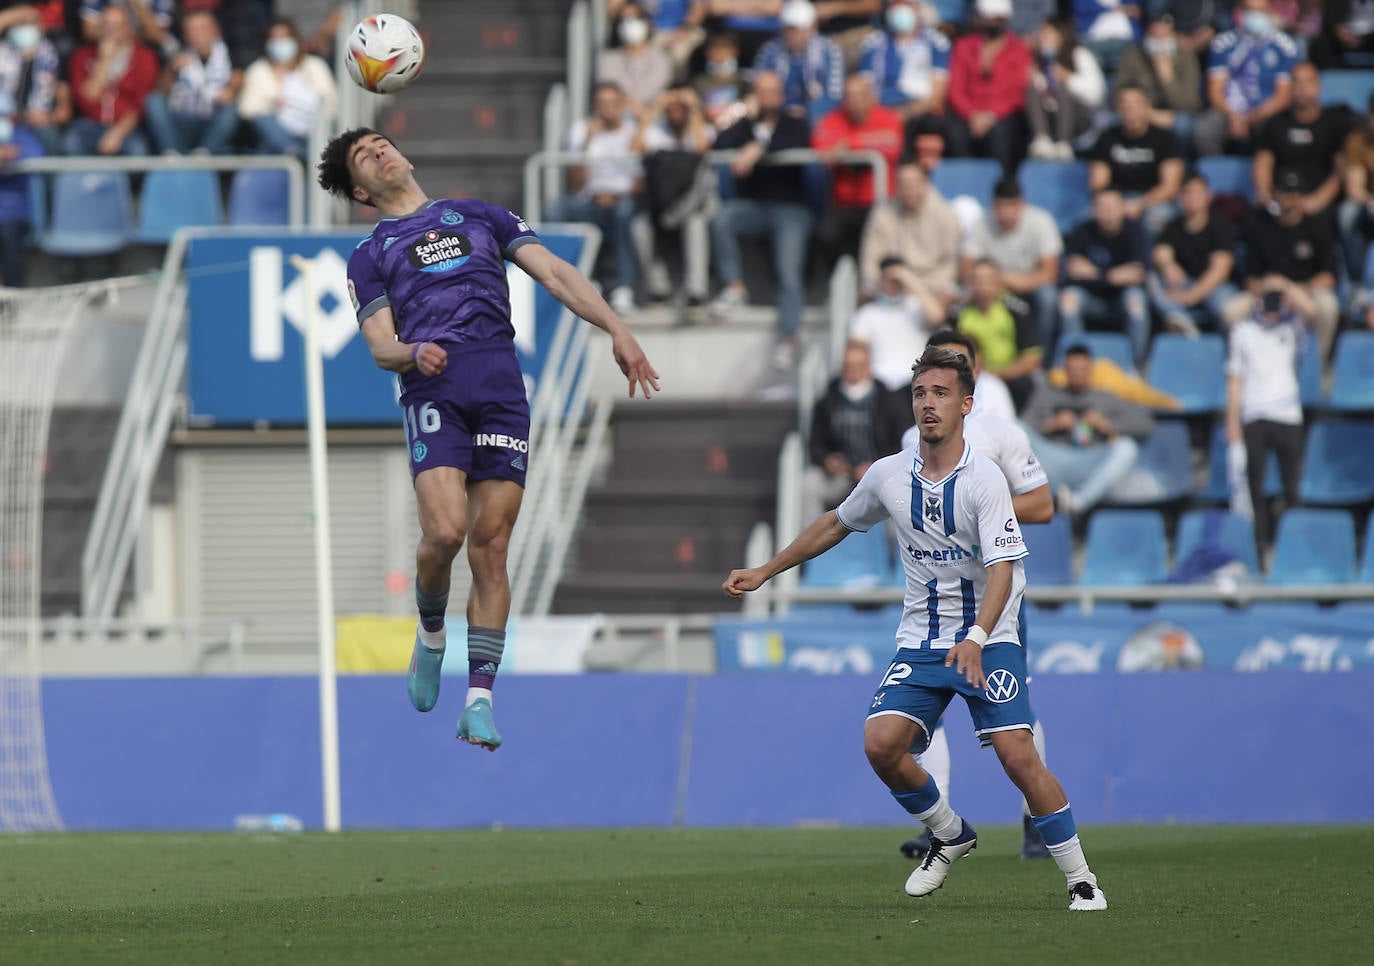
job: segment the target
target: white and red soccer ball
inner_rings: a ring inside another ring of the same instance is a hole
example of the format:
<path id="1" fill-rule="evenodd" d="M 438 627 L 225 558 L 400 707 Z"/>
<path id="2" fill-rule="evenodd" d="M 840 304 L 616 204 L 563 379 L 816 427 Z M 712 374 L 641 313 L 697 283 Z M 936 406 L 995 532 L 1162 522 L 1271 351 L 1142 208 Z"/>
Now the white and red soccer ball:
<path id="1" fill-rule="evenodd" d="M 381 94 L 393 93 L 406 87 L 418 77 L 423 67 L 425 50 L 421 35 L 410 22 L 393 14 L 380 14 L 365 18 L 350 31 L 344 55 L 346 67 L 353 81 L 368 91 Z"/>

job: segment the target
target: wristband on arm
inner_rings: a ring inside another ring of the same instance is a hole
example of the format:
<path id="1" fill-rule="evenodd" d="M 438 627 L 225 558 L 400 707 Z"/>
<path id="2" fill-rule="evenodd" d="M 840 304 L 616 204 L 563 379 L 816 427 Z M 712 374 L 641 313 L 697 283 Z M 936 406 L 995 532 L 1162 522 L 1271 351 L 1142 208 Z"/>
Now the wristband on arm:
<path id="1" fill-rule="evenodd" d="M 429 343 L 421 342 L 412 346 L 411 357 L 412 361 L 418 366 L 418 353 L 422 347 Z"/>
<path id="2" fill-rule="evenodd" d="M 988 641 L 988 632 L 979 625 L 975 624 L 968 629 L 965 640 L 970 641 L 978 645 L 980 650 L 985 647 Z"/>

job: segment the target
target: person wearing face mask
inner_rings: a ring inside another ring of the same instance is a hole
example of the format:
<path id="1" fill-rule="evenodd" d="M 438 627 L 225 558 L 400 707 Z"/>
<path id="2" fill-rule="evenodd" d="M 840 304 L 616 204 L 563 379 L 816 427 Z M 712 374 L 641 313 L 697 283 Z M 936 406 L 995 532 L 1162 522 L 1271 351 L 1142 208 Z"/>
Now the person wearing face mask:
<path id="1" fill-rule="evenodd" d="M 740 67 L 738 39 L 731 33 L 714 33 L 706 40 L 704 70 L 692 80 L 692 85 L 701 102 L 706 120 L 719 130 L 733 122 L 725 120 L 744 110 L 741 102 L 746 89 L 744 74 Z"/>
<path id="2" fill-rule="evenodd" d="M 269 27 L 265 44 L 265 56 L 253 62 L 246 71 L 238 103 L 238 114 L 255 129 L 259 153 L 305 155 L 310 134 L 318 117 L 333 115 L 337 105 L 337 93 L 332 72 L 322 58 L 304 52 L 300 35 L 293 21 L 278 17 Z"/>
<path id="3" fill-rule="evenodd" d="M 915 0 L 893 0 L 885 14 L 885 30 L 873 30 L 862 44 L 857 70 L 871 78 L 877 91 L 880 105 L 897 110 L 905 124 L 903 143 L 908 147 L 936 157 L 942 151 L 949 80 L 950 43 L 945 35 L 922 24 Z M 922 151 L 922 146 L 932 138 L 939 139 L 939 145 Z"/>
<path id="4" fill-rule="evenodd" d="M 631 109 L 637 112 L 650 109 L 671 84 L 674 72 L 673 60 L 663 48 L 651 42 L 652 27 L 648 15 L 638 3 L 626 2 L 621 8 L 620 15 L 613 27 L 613 35 L 610 45 L 597 56 L 597 81 L 615 83 L 626 95 Z"/>
<path id="5" fill-rule="evenodd" d="M 1269 11 L 1269 0 L 1240 0 L 1236 10 L 1237 27 L 1218 35 L 1210 47 L 1206 93 L 1209 108 L 1197 121 L 1194 133 L 1196 152 L 1199 156 L 1222 154 L 1250 154 L 1253 148 L 1252 140 L 1264 122 L 1287 107 L 1291 98 L 1291 74 L 1298 52 L 1292 38 L 1278 29 Z"/>
<path id="6" fill-rule="evenodd" d="M 890 389 L 904 391 L 910 384 L 910 360 L 919 357 L 927 343 L 930 332 L 942 326 L 945 313 L 944 304 L 913 270 L 898 255 L 888 255 L 881 260 L 875 296 L 856 310 L 848 325 L 848 337 L 851 343 L 861 344 L 869 348 L 872 372 L 877 380 Z"/>
<path id="7" fill-rule="evenodd" d="M 976 0 L 974 30 L 955 42 L 951 58 L 949 100 L 951 110 L 948 126 L 947 153 L 956 156 L 983 156 L 997 159 L 1007 175 L 1012 174 L 1022 159 L 1026 145 L 1025 122 L 1026 93 L 1031 77 L 1031 52 L 1021 39 L 1008 33 L 1006 25 L 1012 10 L 1011 0 Z"/>
<path id="8" fill-rule="evenodd" d="M 105 8 L 101 16 L 100 42 L 83 45 L 73 53 L 70 66 L 71 87 L 77 115 L 65 133 L 64 144 L 68 155 L 145 155 L 149 153 L 148 143 L 138 129 L 146 99 L 158 80 L 159 68 L 156 54 L 135 38 L 129 12 L 122 6 L 112 5 Z"/>
<path id="9" fill-rule="evenodd" d="M 1079 44 L 1071 22 L 1048 21 L 1040 27 L 1037 37 L 1037 56 L 1027 95 L 1027 114 L 1033 136 L 1029 151 L 1030 157 L 1042 159 L 1072 160 L 1075 155 L 1071 141 L 1091 128 L 1093 115 L 1101 106 L 1105 97 L 1106 83 L 1099 65 L 1087 48 Z"/>
<path id="10" fill-rule="evenodd" d="M 0 91 L 0 98 L 6 98 L 15 108 L 14 121 L 31 130 L 43 145 L 46 153 L 60 153 L 61 138 L 56 116 L 60 63 L 56 47 L 44 36 L 37 13 L 32 7 L 22 6 L 0 12 Z"/>
<path id="11" fill-rule="evenodd" d="M 1172 17 L 1166 14 L 1151 21 L 1141 42 L 1127 47 L 1123 53 L 1113 82 L 1116 89 L 1132 87 L 1143 91 L 1150 105 L 1150 125 L 1171 131 L 1181 144 L 1192 145 L 1191 131 L 1197 114 L 1202 108 L 1200 70 L 1196 54 L 1181 44 Z"/>

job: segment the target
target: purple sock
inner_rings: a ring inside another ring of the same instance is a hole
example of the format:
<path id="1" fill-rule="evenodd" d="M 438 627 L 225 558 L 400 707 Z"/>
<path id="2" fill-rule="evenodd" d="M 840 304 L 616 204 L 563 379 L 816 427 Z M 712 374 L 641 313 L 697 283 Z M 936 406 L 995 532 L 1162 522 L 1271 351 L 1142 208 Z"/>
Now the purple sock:
<path id="1" fill-rule="evenodd" d="M 503 629 L 476 627 L 468 628 L 469 688 L 492 689 L 504 649 L 506 633 Z"/>

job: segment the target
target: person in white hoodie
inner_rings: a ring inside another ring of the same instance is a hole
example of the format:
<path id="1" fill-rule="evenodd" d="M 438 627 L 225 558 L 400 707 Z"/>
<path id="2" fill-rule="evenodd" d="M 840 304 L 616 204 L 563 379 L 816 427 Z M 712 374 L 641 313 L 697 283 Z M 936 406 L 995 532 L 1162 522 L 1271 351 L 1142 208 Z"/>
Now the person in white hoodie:
<path id="1" fill-rule="evenodd" d="M 1104 105 L 1106 83 L 1100 67 L 1090 51 L 1079 43 L 1071 21 L 1048 21 L 1040 27 L 1033 44 L 1033 67 L 1027 97 L 1027 115 L 1033 138 L 1028 151 L 1032 158 L 1070 160 L 1074 157 L 1072 140 L 1092 128 L 1094 114 Z"/>

